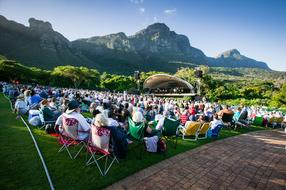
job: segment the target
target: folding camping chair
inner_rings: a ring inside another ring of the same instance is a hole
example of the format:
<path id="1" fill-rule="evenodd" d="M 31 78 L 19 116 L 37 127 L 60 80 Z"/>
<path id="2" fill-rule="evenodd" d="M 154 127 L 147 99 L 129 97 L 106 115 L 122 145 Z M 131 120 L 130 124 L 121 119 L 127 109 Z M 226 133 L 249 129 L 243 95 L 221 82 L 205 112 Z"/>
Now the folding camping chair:
<path id="1" fill-rule="evenodd" d="M 78 128 L 79 122 L 74 118 L 67 118 L 63 116 L 62 119 L 62 127 L 63 131 L 59 134 L 58 140 L 61 145 L 62 145 L 58 152 L 61 152 L 65 150 L 67 151 L 71 159 L 75 159 L 79 154 L 84 147 L 86 146 L 86 142 L 83 140 L 78 140 L 78 132 L 79 132 Z M 80 148 L 76 153 L 73 157 L 69 149 L 70 146 L 77 147 L 75 146 L 80 146 Z"/>
<path id="2" fill-rule="evenodd" d="M 142 122 L 143 123 L 135 123 L 129 116 L 128 120 L 129 130 L 128 128 L 127 138 L 133 141 L 135 141 L 139 143 L 139 144 L 143 144 L 143 146 L 145 142 L 144 141 L 144 136 L 146 129 L 147 126 Z M 138 154 L 140 154 L 140 159 L 142 156 L 142 151 Z"/>
<path id="3" fill-rule="evenodd" d="M 114 162 L 120 163 L 119 162 L 114 153 L 113 153 L 109 150 L 110 142 L 110 137 L 111 133 L 110 130 L 103 127 L 98 128 L 94 125 L 92 125 L 90 138 L 87 144 L 87 152 L 91 154 L 91 156 L 87 162 L 86 163 L 87 166 L 96 163 L 96 165 L 99 170 L 101 175 L 104 176 L 107 174 Z M 103 160 L 105 159 L 104 163 L 104 167 L 100 166 L 100 162 L 103 158 Z M 108 163 L 109 159 L 111 161 Z"/>
<path id="4" fill-rule="evenodd" d="M 166 142 L 172 141 L 175 136 L 175 149 L 177 145 L 178 132 L 178 128 L 180 124 L 180 121 L 179 120 L 175 120 L 167 118 L 166 119 L 165 117 L 163 126 L 162 130 L 162 134 L 163 138 L 167 141 Z"/>
<path id="5" fill-rule="evenodd" d="M 254 119 L 253 124 L 257 126 L 262 126 L 263 124 L 263 117 L 261 116 L 256 116 Z"/>
<path id="6" fill-rule="evenodd" d="M 241 112 L 238 119 L 236 120 L 234 120 L 234 127 L 235 125 L 234 129 L 235 129 L 239 126 L 248 127 L 249 124 L 247 120 L 248 112 L 246 111 L 242 111 L 244 112 Z"/>
<path id="7" fill-rule="evenodd" d="M 209 130 L 208 129 L 207 135 L 208 137 L 212 137 L 213 139 L 213 137 L 217 138 L 218 137 L 221 130 L 224 126 L 225 125 L 220 124 L 218 125 L 213 129 Z"/>
<path id="8" fill-rule="evenodd" d="M 210 127 L 210 123 L 204 123 L 200 128 L 197 133 L 197 139 L 206 139 L 207 137 L 207 133 Z"/>
<path id="9" fill-rule="evenodd" d="M 43 112 L 41 111 L 43 110 L 39 110 L 39 115 L 41 123 L 40 129 L 42 129 L 46 127 L 48 125 L 55 125 L 55 122 L 57 121 L 45 121 Z"/>
<path id="10" fill-rule="evenodd" d="M 179 130 L 182 134 L 182 138 L 183 140 L 196 141 L 198 136 L 197 133 L 200 128 L 201 124 L 202 123 L 198 122 L 187 121 L 185 125 L 186 126 L 179 126 Z"/>

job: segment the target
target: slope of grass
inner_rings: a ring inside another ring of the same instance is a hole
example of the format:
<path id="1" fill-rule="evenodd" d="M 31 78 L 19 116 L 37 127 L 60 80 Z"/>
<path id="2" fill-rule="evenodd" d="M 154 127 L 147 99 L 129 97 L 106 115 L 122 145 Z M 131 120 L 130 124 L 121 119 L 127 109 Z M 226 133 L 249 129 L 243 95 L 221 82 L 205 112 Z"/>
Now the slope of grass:
<path id="1" fill-rule="evenodd" d="M 125 160 L 121 160 L 119 164 L 115 164 L 110 171 L 105 177 L 101 177 L 95 165 L 85 166 L 87 155 L 83 151 L 76 160 L 71 160 L 66 152 L 58 153 L 59 145 L 56 138 L 48 135 L 43 131 L 33 127 L 33 132 L 41 150 L 48 167 L 51 177 L 56 189 L 100 189 L 109 185 L 142 169 L 168 158 L 180 153 L 200 146 L 207 143 L 214 141 L 213 139 L 200 140 L 196 142 L 183 141 L 179 138 L 176 150 L 169 144 L 166 154 L 149 153 L 145 152 L 142 160 L 139 160 L 136 154 L 136 151 L 132 145 L 129 148 L 128 155 Z M 15 115 L 11 114 L 8 108 L 8 101 L 5 101 L 2 94 L 0 98 L 1 108 L 1 119 L 5 124 L 3 130 L 1 125 L 1 142 L 7 145 L 4 147 L 11 146 L 15 147 L 13 151 L 7 148 L 4 149 L 0 152 L 5 152 L 5 156 L 1 154 L 1 176 L 0 183 L 2 187 L 20 188 L 25 187 L 47 188 L 47 183 L 44 177 L 43 169 L 40 166 L 39 160 L 34 149 L 33 145 L 27 132 L 20 121 L 15 121 Z M 243 128 L 236 131 L 227 129 L 222 130 L 219 139 L 233 136 L 252 131 L 263 130 L 263 127 L 252 126 L 248 129 Z M 12 158 L 19 161 L 13 162 L 13 168 L 11 171 L 7 166 Z M 14 144 L 18 141 L 19 145 Z"/>
<path id="2" fill-rule="evenodd" d="M 49 189 L 48 183 L 44 171 L 37 153 L 31 138 L 26 127 L 24 125 L 21 120 L 16 120 L 14 114 L 12 114 L 9 103 L 8 102 L 1 93 L 0 98 L 0 153 L 0 189 Z"/>

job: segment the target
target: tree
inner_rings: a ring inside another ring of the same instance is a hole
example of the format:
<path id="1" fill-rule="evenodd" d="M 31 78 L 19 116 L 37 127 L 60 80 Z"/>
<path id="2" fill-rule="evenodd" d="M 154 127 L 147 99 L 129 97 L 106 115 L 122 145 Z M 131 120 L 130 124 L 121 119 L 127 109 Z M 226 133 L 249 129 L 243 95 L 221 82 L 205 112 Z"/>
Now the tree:
<path id="1" fill-rule="evenodd" d="M 98 71 L 94 69 L 89 69 L 85 67 L 79 67 L 71 66 L 67 65 L 69 66 L 61 66 L 55 67 L 51 73 L 51 76 L 52 74 L 54 80 L 53 83 L 60 83 L 61 86 L 71 86 L 70 82 L 74 88 L 77 88 L 81 86 L 85 86 L 89 88 L 92 86 L 97 86 L 99 83 L 99 79 L 100 75 Z"/>
<path id="2" fill-rule="evenodd" d="M 7 81 L 11 82 L 16 80 L 22 83 L 24 83 L 31 82 L 33 78 L 32 77 L 34 76 L 31 76 L 32 72 L 28 67 L 24 66 L 21 64 L 11 60 L 1 60 L 0 63 L 0 79 L 3 81 Z"/>
<path id="3" fill-rule="evenodd" d="M 108 89 L 112 91 L 114 90 L 117 91 L 122 91 L 120 92 L 131 89 L 136 87 L 136 83 L 133 77 L 129 76 L 119 75 L 111 75 L 106 73 L 103 73 L 102 77 L 101 75 L 101 87 Z"/>

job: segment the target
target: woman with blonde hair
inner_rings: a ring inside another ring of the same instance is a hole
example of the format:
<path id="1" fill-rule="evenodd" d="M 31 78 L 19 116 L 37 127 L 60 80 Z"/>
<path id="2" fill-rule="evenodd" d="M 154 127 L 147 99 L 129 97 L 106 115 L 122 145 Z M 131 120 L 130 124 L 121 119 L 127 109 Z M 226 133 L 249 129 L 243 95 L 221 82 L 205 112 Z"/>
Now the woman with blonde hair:
<path id="1" fill-rule="evenodd" d="M 108 119 L 104 114 L 100 113 L 95 116 L 95 117 L 92 123 L 92 136 L 91 138 L 94 145 L 101 148 L 102 149 L 107 151 L 109 148 L 109 141 L 111 137 L 112 139 L 112 148 L 116 156 L 121 159 L 126 157 L 128 146 L 126 135 L 123 130 L 119 127 L 112 126 L 108 126 Z"/>
<path id="2" fill-rule="evenodd" d="M 104 115 L 101 113 L 100 113 L 96 115 L 93 123 L 96 127 L 103 127 L 108 125 L 108 118 Z"/>

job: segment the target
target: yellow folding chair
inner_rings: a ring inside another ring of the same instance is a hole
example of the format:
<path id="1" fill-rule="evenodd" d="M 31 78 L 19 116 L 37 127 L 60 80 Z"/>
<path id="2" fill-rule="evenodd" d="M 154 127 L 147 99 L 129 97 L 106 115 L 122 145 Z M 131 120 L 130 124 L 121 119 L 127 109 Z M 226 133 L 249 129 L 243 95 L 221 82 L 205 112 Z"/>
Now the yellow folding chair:
<path id="1" fill-rule="evenodd" d="M 179 130 L 182 134 L 182 138 L 183 140 L 196 141 L 198 136 L 197 134 L 199 129 L 200 129 L 201 123 L 199 122 L 195 122 L 187 121 L 185 125 L 186 126 L 181 126 L 180 125 Z"/>
<path id="2" fill-rule="evenodd" d="M 210 123 L 204 123 L 200 128 L 198 131 L 197 135 L 197 139 L 206 139 L 207 137 L 207 133 L 210 127 Z"/>

